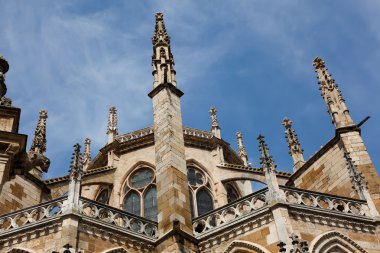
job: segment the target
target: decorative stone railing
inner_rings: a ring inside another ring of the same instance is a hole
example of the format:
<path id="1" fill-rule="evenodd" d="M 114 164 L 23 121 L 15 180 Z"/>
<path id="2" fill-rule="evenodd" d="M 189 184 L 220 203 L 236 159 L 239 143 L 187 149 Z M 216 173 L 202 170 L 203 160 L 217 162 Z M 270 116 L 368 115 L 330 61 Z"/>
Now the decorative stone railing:
<path id="1" fill-rule="evenodd" d="M 94 222 L 100 222 L 109 226 L 114 226 L 120 229 L 126 230 L 149 238 L 154 239 L 158 238 L 158 226 L 156 222 L 125 212 L 122 210 L 105 205 L 98 202 L 94 201 L 81 197 L 80 200 L 80 213 L 84 216 L 91 218 Z"/>
<path id="2" fill-rule="evenodd" d="M 292 205 L 295 205 L 313 208 L 324 210 L 332 211 L 340 213 L 349 214 L 359 216 L 370 216 L 369 208 L 366 201 L 347 198 L 336 196 L 320 193 L 299 189 L 288 187 L 280 187 L 285 193 L 286 198 L 286 202 Z"/>
<path id="3" fill-rule="evenodd" d="M 266 193 L 269 189 L 265 188 L 226 205 L 222 207 L 216 209 L 203 215 L 193 219 L 193 231 L 196 236 L 205 232 L 210 231 L 236 221 L 244 217 L 252 214 L 257 213 L 267 205 Z"/>
<path id="4" fill-rule="evenodd" d="M 141 138 L 149 135 L 154 133 L 153 127 L 149 127 L 129 133 L 122 135 L 118 136 L 116 139 L 121 143 Z M 186 135 L 204 138 L 209 139 L 211 139 L 213 136 L 211 132 L 201 130 L 187 127 L 184 127 L 183 130 L 184 135 Z"/>
<path id="5" fill-rule="evenodd" d="M 117 137 L 117 140 L 122 143 L 128 141 L 140 138 L 148 135 L 153 134 L 153 127 L 146 127 L 148 128 L 141 129 L 127 134 L 123 135 Z"/>
<path id="6" fill-rule="evenodd" d="M 188 135 L 198 137 L 209 139 L 211 139 L 213 137 L 212 133 L 205 131 L 197 129 L 186 127 L 184 127 L 183 131 L 185 135 Z"/>
<path id="7" fill-rule="evenodd" d="M 0 235 L 4 233 L 13 231 L 20 228 L 30 226 L 34 224 L 40 224 L 49 221 L 62 215 L 62 209 L 63 203 L 67 198 L 67 196 L 59 198 L 35 206 L 19 210 L 5 215 L 0 217 Z"/>

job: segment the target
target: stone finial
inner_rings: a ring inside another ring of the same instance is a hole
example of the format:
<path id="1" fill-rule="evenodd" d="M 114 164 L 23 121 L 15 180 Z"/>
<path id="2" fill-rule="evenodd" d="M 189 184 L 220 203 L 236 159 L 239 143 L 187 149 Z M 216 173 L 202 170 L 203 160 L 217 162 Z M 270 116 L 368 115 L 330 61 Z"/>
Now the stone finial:
<path id="1" fill-rule="evenodd" d="M 158 44 L 159 43 L 163 43 L 169 46 L 170 44 L 170 37 L 167 33 L 163 17 L 164 16 L 163 13 L 156 13 L 155 16 L 155 29 L 154 34 L 152 38 L 152 43 L 154 46 Z"/>
<path id="2" fill-rule="evenodd" d="M 210 112 L 212 131 L 213 135 L 218 138 L 221 138 L 221 136 L 219 124 L 217 117 L 217 109 L 215 108 L 210 108 L 209 112 Z"/>
<path id="3" fill-rule="evenodd" d="M 155 29 L 154 34 L 152 38 L 153 49 L 152 62 L 154 81 L 154 88 L 161 84 L 169 83 L 176 86 L 176 82 L 175 78 L 176 72 L 174 68 L 174 58 L 171 52 L 170 41 L 170 37 L 166 30 L 164 21 L 162 13 L 156 13 L 155 18 Z"/>
<path id="4" fill-rule="evenodd" d="M 109 110 L 108 125 L 107 129 L 107 133 L 109 137 L 108 142 L 109 143 L 113 142 L 113 141 L 115 137 L 118 133 L 117 124 L 117 111 L 116 107 L 112 106 Z"/>
<path id="5" fill-rule="evenodd" d="M 0 56 L 0 99 L 2 99 L 6 93 L 7 92 L 7 88 L 5 82 L 5 75 L 8 71 L 9 69 L 9 65 L 5 58 L 1 55 Z"/>
<path id="6" fill-rule="evenodd" d="M 90 150 L 91 140 L 88 138 L 86 138 L 85 141 L 83 157 L 82 158 L 84 170 L 86 169 L 91 161 L 91 148 Z"/>
<path id="7" fill-rule="evenodd" d="M 317 57 L 313 61 L 313 65 L 317 74 L 319 89 L 321 90 L 321 94 L 328 108 L 328 111 L 332 119 L 332 121 L 336 129 L 339 128 L 355 125 L 349 113 L 349 111 L 342 96 L 342 94 L 337 85 L 325 65 L 325 63 L 322 59 Z"/>
<path id="8" fill-rule="evenodd" d="M 269 150 L 267 145 L 265 142 L 265 137 L 261 135 L 259 135 L 257 139 L 259 142 L 259 148 L 261 156 L 260 159 L 260 164 L 262 165 L 263 169 L 267 169 L 271 171 L 275 170 L 276 166 L 272 157 L 272 156 L 269 155 Z"/>
<path id="9" fill-rule="evenodd" d="M 46 119 L 48 118 L 48 114 L 46 110 L 41 110 L 39 114 L 39 118 L 37 126 L 35 131 L 35 135 L 33 140 L 31 146 L 30 150 L 36 153 L 40 154 L 44 154 L 46 151 Z"/>
<path id="10" fill-rule="evenodd" d="M 70 180 L 79 181 L 82 179 L 83 171 L 83 169 L 82 156 L 80 152 L 81 147 L 78 143 L 73 146 L 74 148 L 74 153 L 73 151 L 70 167 L 69 174 Z"/>
<path id="11" fill-rule="evenodd" d="M 286 118 L 285 117 L 282 123 L 282 124 L 285 128 L 285 136 L 288 144 L 289 150 L 289 154 L 292 156 L 294 165 L 294 171 L 295 171 L 299 168 L 305 163 L 303 155 L 303 150 L 301 149 L 298 137 L 295 131 L 292 127 L 292 123 L 293 123 L 290 119 Z"/>
<path id="12" fill-rule="evenodd" d="M 245 166 L 248 166 L 248 156 L 245 147 L 243 143 L 243 137 L 241 132 L 240 131 L 236 133 L 238 148 L 238 153 L 239 157 L 243 160 Z"/>

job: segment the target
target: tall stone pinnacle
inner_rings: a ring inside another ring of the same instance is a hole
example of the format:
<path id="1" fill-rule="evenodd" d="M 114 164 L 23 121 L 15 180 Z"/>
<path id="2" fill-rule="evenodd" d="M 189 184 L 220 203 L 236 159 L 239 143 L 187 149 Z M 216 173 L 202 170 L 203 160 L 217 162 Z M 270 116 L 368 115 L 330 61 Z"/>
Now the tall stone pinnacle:
<path id="1" fill-rule="evenodd" d="M 248 166 L 248 157 L 245 146 L 244 147 L 243 141 L 243 137 L 241 132 L 240 131 L 236 133 L 238 148 L 238 153 L 239 157 L 243 160 L 245 166 Z"/>
<path id="2" fill-rule="evenodd" d="M 294 168 L 293 166 L 294 171 L 296 170 L 304 164 L 303 150 L 301 149 L 298 137 L 295 131 L 292 127 L 292 123 L 293 123 L 290 119 L 286 118 L 285 117 L 282 123 L 282 124 L 285 128 L 285 136 L 288 144 L 289 150 L 289 154 L 292 156 L 293 160 Z"/>
<path id="3" fill-rule="evenodd" d="M 265 169 L 272 171 L 273 170 L 275 170 L 276 166 L 272 157 L 273 156 L 270 156 L 268 147 L 266 143 L 265 142 L 265 137 L 261 135 L 259 135 L 257 139 L 259 142 L 259 148 L 261 156 L 260 159 L 260 163 L 265 171 Z"/>
<path id="4" fill-rule="evenodd" d="M 117 110 L 114 106 L 109 109 L 108 126 L 107 128 L 108 142 L 109 143 L 113 142 L 116 135 L 118 135 L 117 122 Z"/>
<path id="5" fill-rule="evenodd" d="M 32 151 L 39 154 L 44 154 L 46 151 L 46 119 L 48 118 L 48 114 L 46 110 L 41 110 L 39 114 L 39 118 L 34 137 L 33 141 L 31 145 L 30 151 Z"/>
<path id="6" fill-rule="evenodd" d="M 82 156 L 80 152 L 81 147 L 78 143 L 73 146 L 74 147 L 74 151 L 72 155 L 70 167 L 69 174 L 71 180 L 81 180 L 83 173 L 83 169 Z"/>
<path id="7" fill-rule="evenodd" d="M 175 77 L 176 73 L 174 69 L 174 65 L 175 65 L 173 56 L 171 52 L 170 43 L 170 38 L 166 30 L 162 13 L 156 13 L 155 18 L 155 29 L 154 34 L 152 38 L 153 49 L 152 62 L 154 81 L 153 86 L 154 88 L 163 83 L 170 83 L 176 87 L 177 86 Z"/>
<path id="8" fill-rule="evenodd" d="M 328 70 L 325 66 L 325 62 L 320 58 L 316 57 L 313 62 L 313 65 L 317 74 L 318 81 L 323 99 L 324 99 L 326 104 L 333 123 L 336 129 L 340 128 L 355 125 L 349 113 L 349 111 L 342 96 L 342 94 L 334 80 Z"/>
<path id="9" fill-rule="evenodd" d="M 91 144 L 91 140 L 88 138 L 85 139 L 84 151 L 82 161 L 83 161 L 83 165 L 84 169 L 86 169 L 91 161 L 91 150 L 90 146 Z"/>
<path id="10" fill-rule="evenodd" d="M 211 123 L 211 127 L 213 135 L 218 138 L 221 138 L 221 133 L 219 123 L 217 117 L 217 109 L 215 108 L 210 108 L 209 113 L 210 111 Z"/>
<path id="11" fill-rule="evenodd" d="M 156 13 L 155 30 L 152 41 L 153 45 L 153 53 L 152 60 L 154 85 L 152 90 L 148 95 L 152 100 L 153 105 L 155 158 L 156 172 L 157 198 L 158 220 L 158 233 L 161 237 L 173 229 L 173 222 L 178 222 L 181 229 L 187 233 L 192 233 L 192 224 L 186 162 L 180 97 L 184 94 L 177 87 L 175 79 L 174 61 L 170 48 L 170 40 L 165 27 L 162 13 Z"/>

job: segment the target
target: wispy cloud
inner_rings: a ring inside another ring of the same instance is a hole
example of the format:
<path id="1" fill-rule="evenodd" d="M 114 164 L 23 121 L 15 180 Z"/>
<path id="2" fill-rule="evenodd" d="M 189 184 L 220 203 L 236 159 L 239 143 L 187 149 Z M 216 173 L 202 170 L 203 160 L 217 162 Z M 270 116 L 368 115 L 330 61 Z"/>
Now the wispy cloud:
<path id="1" fill-rule="evenodd" d="M 320 2 L 288 1 L 265 2 L 261 1 L 184 1 L 177 2 L 163 1 L 159 2 L 121 1 L 106 2 L 98 1 L 70 1 L 64 2 L 36 1 L 32 3 L 17 1 L 7 2 L 2 13 L 0 50 L 10 62 L 11 69 L 7 77 L 9 95 L 23 111 L 20 131 L 32 137 L 39 109 L 45 108 L 49 111 L 48 128 L 48 155 L 53 161 L 49 177 L 67 172 L 72 143 L 83 141 L 86 136 L 93 139 L 94 152 L 105 144 L 108 107 L 112 105 L 118 106 L 120 133 L 131 131 L 152 124 L 151 100 L 145 95 L 150 91 L 152 82 L 150 62 L 151 52 L 150 39 L 153 31 L 154 12 L 161 11 L 165 13 L 167 28 L 172 39 L 178 83 L 186 95 L 182 98 L 184 121 L 186 125 L 209 129 L 209 118 L 207 110 L 210 106 L 218 106 L 224 139 L 235 144 L 234 132 L 241 129 L 245 134 L 247 147 L 253 162 L 257 165 L 258 159 L 255 137 L 260 133 L 266 134 L 274 157 L 281 169 L 289 169 L 291 165 L 280 122 L 285 115 L 292 117 L 307 155 L 311 154 L 334 134 L 324 103 L 320 98 L 311 62 L 316 55 L 324 57 L 341 88 L 354 117 L 358 121 L 365 115 L 370 114 L 374 118 L 365 126 L 364 137 L 371 153 L 375 155 L 379 148 L 377 127 L 380 123 L 377 110 L 380 106 L 376 95 L 380 93 L 378 69 L 380 59 L 379 4 L 363 0 L 360 5 L 353 1 L 347 1 L 343 4 L 336 2 L 324 5 Z M 377 157 L 373 156 L 375 163 L 380 165 Z"/>

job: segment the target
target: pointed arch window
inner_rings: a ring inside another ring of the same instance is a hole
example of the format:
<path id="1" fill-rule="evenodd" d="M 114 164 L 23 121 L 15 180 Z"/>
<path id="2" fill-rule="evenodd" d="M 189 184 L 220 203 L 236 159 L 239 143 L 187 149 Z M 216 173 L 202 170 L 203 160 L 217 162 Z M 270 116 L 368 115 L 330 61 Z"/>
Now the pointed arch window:
<path id="1" fill-rule="evenodd" d="M 228 203 L 232 202 L 240 198 L 240 196 L 237 190 L 236 189 L 236 185 L 235 187 L 234 183 L 229 183 L 225 184 L 225 186 L 227 194 L 227 199 Z"/>
<path id="2" fill-rule="evenodd" d="M 189 189 L 189 193 L 190 205 L 192 217 L 196 217 L 208 212 L 214 209 L 214 199 L 212 194 L 211 181 L 209 177 L 205 173 L 199 169 L 193 166 L 189 166 L 187 172 L 188 181 Z"/>
<path id="3" fill-rule="evenodd" d="M 97 196 L 95 200 L 98 202 L 105 204 L 107 204 L 109 200 L 109 189 L 101 189 Z"/>
<path id="4" fill-rule="evenodd" d="M 123 194 L 124 194 L 123 201 L 123 209 L 126 211 L 139 216 L 147 218 L 152 220 L 157 221 L 157 193 L 155 181 L 155 175 L 154 171 L 150 168 L 146 167 L 140 167 L 131 174 L 127 179 L 125 183 Z"/>

